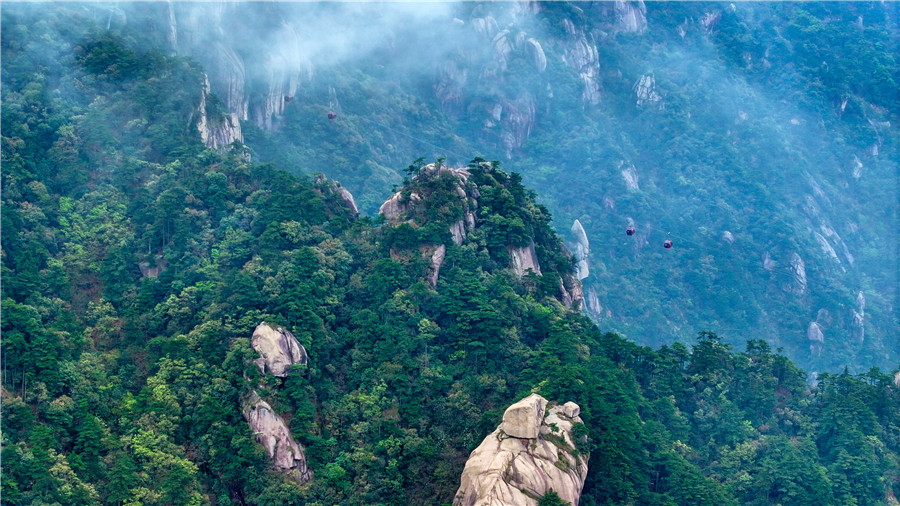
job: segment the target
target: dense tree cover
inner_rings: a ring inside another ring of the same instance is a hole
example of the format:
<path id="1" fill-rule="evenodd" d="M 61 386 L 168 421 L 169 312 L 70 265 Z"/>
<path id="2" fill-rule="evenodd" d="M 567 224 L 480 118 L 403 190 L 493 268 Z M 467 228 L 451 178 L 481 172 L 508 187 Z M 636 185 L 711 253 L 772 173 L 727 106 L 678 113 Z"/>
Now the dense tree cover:
<path id="1" fill-rule="evenodd" d="M 189 61 L 152 52 L 122 34 L 86 31 L 59 40 L 56 28 L 69 25 L 68 18 L 23 24 L 4 7 L 2 49 L 2 334 L 2 493 L 5 504 L 438 504 L 451 501 L 468 453 L 496 426 L 506 405 L 534 391 L 556 402 L 574 401 L 582 407 L 583 451 L 592 454 L 582 504 L 887 504 L 900 488 L 900 389 L 893 374 L 874 369 L 862 374 L 821 374 L 811 387 L 806 374 L 763 341 L 753 340 L 737 354 L 713 332 L 701 332 L 693 348 L 677 343 L 652 350 L 602 330 L 558 301 L 554 276 L 568 274 L 573 266 L 550 228 L 550 215 L 516 175 L 474 162 L 472 181 L 481 196 L 477 231 L 459 247 L 448 240 L 447 225 L 460 217 L 441 180 L 411 180 L 400 191 L 429 190 L 429 203 L 413 231 L 351 216 L 327 181 L 313 180 L 248 160 L 241 145 L 223 153 L 203 148 L 193 122 L 202 82 L 201 69 Z M 302 487 L 274 472 L 241 413 L 241 401 L 253 387 L 284 417 L 307 452 L 315 479 Z M 282 379 L 260 374 L 248 336 L 262 319 L 289 328 L 309 352 L 310 361 Z M 505 257 L 505 247 L 534 241 L 545 276 L 515 277 Z M 426 243 L 447 245 L 446 260 L 435 288 L 423 280 L 426 265 L 418 255 L 393 254 Z M 541 504 L 559 504 L 549 492 Z"/>

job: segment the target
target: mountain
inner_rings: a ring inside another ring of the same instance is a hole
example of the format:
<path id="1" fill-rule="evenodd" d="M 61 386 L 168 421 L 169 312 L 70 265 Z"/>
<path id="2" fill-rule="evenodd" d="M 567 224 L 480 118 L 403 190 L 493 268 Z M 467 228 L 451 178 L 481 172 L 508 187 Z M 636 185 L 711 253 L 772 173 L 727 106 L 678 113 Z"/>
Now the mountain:
<path id="1" fill-rule="evenodd" d="M 895 3 L 737 3 L 551 2 L 432 4 L 421 6 L 354 4 L 225 3 L 91 6 L 91 16 L 147 45 L 201 62 L 225 116 L 225 139 L 239 138 L 258 160 L 297 172 L 321 172 L 339 181 L 355 196 L 363 213 L 374 217 L 385 193 L 402 181 L 402 167 L 420 156 L 462 166 L 475 156 L 498 161 L 537 190 L 564 236 L 577 219 L 590 245 L 585 310 L 602 326 L 649 346 L 693 341 L 696 327 L 715 331 L 737 347 L 748 339 L 763 339 L 814 371 L 864 370 L 867 365 L 894 366 L 900 358 L 898 303 L 898 119 L 900 27 Z M 676 246 L 667 252 L 660 247 L 667 237 Z M 631 224 L 637 233 L 629 238 L 622 233 Z M 226 126 L 240 121 L 241 134 Z"/>
<path id="2" fill-rule="evenodd" d="M 2 201 L 2 390 L 2 496 L 5 504 L 448 504 L 491 474 L 475 470 L 482 443 L 533 446 L 573 489 L 527 488 L 530 500 L 546 505 L 577 497 L 579 504 L 894 504 L 900 484 L 900 371 L 872 363 L 811 376 L 763 339 L 749 339 L 737 349 L 698 320 L 689 347 L 677 341 L 654 348 L 622 337 L 580 310 L 591 303 L 591 278 L 615 275 L 596 257 L 603 246 L 586 217 L 553 225 L 553 192 L 542 202 L 516 167 L 539 132 L 535 130 L 502 161 L 471 147 L 466 114 L 412 98 L 417 81 L 407 75 L 389 93 L 365 71 L 317 70 L 335 78 L 328 104 L 312 101 L 316 77 L 263 94 L 279 77 L 260 79 L 253 65 L 265 68 L 266 54 L 229 60 L 246 68 L 247 118 L 234 108 L 206 56 L 186 57 L 180 44 L 215 47 L 209 34 L 243 18 L 245 32 L 234 31 L 232 43 L 258 38 L 248 4 L 3 4 L 0 20 Z M 402 28 L 441 19 L 456 8 L 472 11 L 451 26 L 493 28 L 480 3 L 394 11 L 395 52 L 412 33 Z M 542 15 L 565 35 L 572 6 L 501 5 L 525 19 Z M 389 103 L 418 119 L 380 131 L 353 111 L 368 96 L 370 112 L 395 117 Z M 629 30 L 652 25 L 651 5 L 604 4 Z M 558 65 L 549 43 L 523 38 L 529 65 Z M 260 4 L 259 19 L 271 23 L 266 32 L 277 39 L 288 4 Z M 517 139 L 501 110 L 495 139 L 484 133 L 483 145 L 505 155 L 504 139 Z M 370 16 L 369 6 L 327 5 L 307 22 L 325 21 L 349 8 Z M 583 85 L 596 77 L 588 66 L 573 82 L 579 104 L 596 96 Z M 430 142 L 472 153 L 458 160 L 423 153 Z M 503 483 L 537 483 L 535 467 L 516 466 Z M 865 292 L 865 325 L 884 317 L 883 305 Z M 645 192 L 647 181 L 637 164 L 620 168 Z M 831 325 L 823 312 L 810 332 L 829 341 Z M 806 296 L 812 299 L 815 272 L 806 258 Z M 534 411 L 531 424 L 514 423 L 524 403 Z M 322 54 L 345 58 L 320 32 Z M 569 249 L 553 226 L 572 234 Z M 358 32 L 374 41 L 382 31 Z M 337 183 L 331 169 L 349 175 Z M 280 95 L 283 109 L 268 108 Z"/>

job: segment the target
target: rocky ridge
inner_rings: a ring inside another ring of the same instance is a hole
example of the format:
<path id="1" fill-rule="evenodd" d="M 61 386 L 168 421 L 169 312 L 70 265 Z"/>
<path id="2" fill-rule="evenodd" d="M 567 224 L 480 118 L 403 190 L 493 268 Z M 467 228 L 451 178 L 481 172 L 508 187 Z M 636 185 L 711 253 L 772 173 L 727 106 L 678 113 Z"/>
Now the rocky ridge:
<path id="1" fill-rule="evenodd" d="M 463 246 L 470 237 L 483 223 L 479 213 L 484 212 L 479 207 L 480 192 L 479 185 L 474 182 L 476 174 L 496 174 L 500 180 L 510 177 L 500 171 L 495 172 L 491 163 L 483 161 L 464 168 L 452 168 L 439 163 L 433 163 L 420 167 L 405 187 L 396 192 L 380 206 L 380 213 L 392 227 L 407 225 L 418 231 L 432 225 L 432 221 L 444 223 L 438 216 L 453 216 L 445 226 L 454 245 Z M 520 278 L 532 273 L 538 276 L 544 275 L 538 255 L 534 237 L 527 237 L 527 243 L 506 244 L 506 253 L 509 259 L 508 267 Z M 449 244 L 423 243 L 418 245 L 418 253 L 422 259 L 428 261 L 430 266 L 426 278 L 432 287 L 436 286 Z M 557 298 L 568 307 L 580 309 L 584 296 L 580 280 L 574 273 L 564 272 L 559 275 L 559 291 Z M 395 260 L 403 256 L 396 248 L 392 248 L 391 255 Z M 501 193 L 510 191 L 500 183 Z M 495 180 L 487 186 L 499 183 Z M 489 221 L 494 218 L 486 217 Z"/>

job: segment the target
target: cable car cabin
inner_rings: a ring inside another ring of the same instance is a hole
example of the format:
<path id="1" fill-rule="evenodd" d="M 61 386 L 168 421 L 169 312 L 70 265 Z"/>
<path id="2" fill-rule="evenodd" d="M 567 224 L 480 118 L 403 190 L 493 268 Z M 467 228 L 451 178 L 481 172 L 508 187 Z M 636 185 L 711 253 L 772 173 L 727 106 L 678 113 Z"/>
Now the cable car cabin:
<path id="1" fill-rule="evenodd" d="M 284 100 L 287 104 L 288 103 L 292 102 L 293 98 L 292 96 L 286 96 L 288 95 L 284 96 Z"/>
<path id="2" fill-rule="evenodd" d="M 327 115 L 328 119 L 330 120 L 334 120 L 337 116 L 337 114 L 335 112 L 331 111 L 329 111 Z"/>
<path id="3" fill-rule="evenodd" d="M 667 249 L 671 249 L 673 244 L 671 240 L 665 240 L 663 244 L 664 248 Z"/>
<path id="4" fill-rule="evenodd" d="M 629 236 L 633 236 L 635 234 L 635 230 L 633 226 L 629 226 L 626 230 L 626 234 Z"/>

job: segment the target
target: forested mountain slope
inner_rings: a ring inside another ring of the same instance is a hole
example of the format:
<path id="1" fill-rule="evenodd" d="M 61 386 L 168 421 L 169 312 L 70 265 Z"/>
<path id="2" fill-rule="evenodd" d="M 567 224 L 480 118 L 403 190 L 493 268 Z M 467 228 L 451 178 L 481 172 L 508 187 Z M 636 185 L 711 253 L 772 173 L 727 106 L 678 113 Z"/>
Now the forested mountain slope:
<path id="1" fill-rule="evenodd" d="M 220 106 L 243 130 L 225 129 L 223 140 L 241 139 L 259 160 L 296 172 L 324 172 L 352 191 L 363 213 L 373 216 L 409 161 L 424 155 L 459 167 L 478 154 L 522 175 L 556 217 L 556 230 L 566 233 L 578 218 L 590 243 L 585 309 L 598 322 L 644 344 L 692 343 L 696 327 L 713 329 L 735 346 L 750 338 L 763 339 L 813 371 L 865 370 L 868 364 L 892 368 L 900 357 L 898 305 L 898 101 L 900 80 L 898 6 L 893 2 L 735 3 L 612 2 L 368 4 L 214 3 L 101 4 L 83 7 L 79 14 L 151 48 L 195 59 L 203 65 Z M 629 240 L 622 232 L 631 223 L 638 233 Z M 676 244 L 669 252 L 660 247 L 666 237 Z"/>
<path id="2" fill-rule="evenodd" d="M 749 340 L 736 351 L 698 323 L 695 347 L 675 343 L 655 349 L 629 342 L 570 308 L 575 263 L 551 227 L 550 211 L 507 165 L 476 157 L 457 163 L 437 158 L 396 163 L 398 202 L 410 203 L 395 220 L 358 215 L 342 188 L 328 179 L 301 174 L 329 167 L 286 165 L 293 157 L 273 151 L 274 163 L 259 163 L 263 145 L 277 146 L 288 129 L 264 131 L 242 121 L 243 136 L 258 135 L 259 145 L 208 148 L 203 142 L 237 135 L 226 98 L 207 87 L 206 66 L 148 43 L 158 33 L 129 30 L 142 19 L 113 5 L 3 5 L 2 17 L 2 431 L 2 497 L 9 504 L 441 504 L 452 502 L 469 452 L 496 427 L 506 406 L 532 393 L 581 406 L 578 451 L 591 453 L 580 504 L 893 504 L 900 484 L 900 371 L 865 367 L 866 373 L 821 374 L 816 382 L 763 340 Z M 241 412 L 253 390 L 283 419 L 305 451 L 312 479 L 304 484 L 277 472 Z M 257 366 L 251 335 L 262 321 L 290 330 L 309 355 L 283 378 Z M 515 251 L 532 250 L 541 272 L 516 269 Z M 441 168 L 469 173 L 460 196 L 457 176 Z M 445 251 L 436 277 L 433 252 Z M 461 218 L 466 231 L 461 240 L 454 233 Z M 341 128 L 326 119 L 314 128 Z"/>

